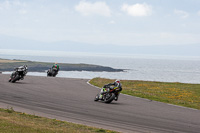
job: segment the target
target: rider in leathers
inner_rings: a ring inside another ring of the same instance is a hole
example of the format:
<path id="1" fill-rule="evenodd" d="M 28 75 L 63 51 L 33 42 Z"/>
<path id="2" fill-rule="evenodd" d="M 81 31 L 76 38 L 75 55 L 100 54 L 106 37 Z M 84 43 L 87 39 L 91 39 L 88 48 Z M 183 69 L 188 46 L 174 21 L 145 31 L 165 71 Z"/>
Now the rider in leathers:
<path id="1" fill-rule="evenodd" d="M 27 74 L 28 69 L 27 65 L 23 65 L 23 66 L 18 67 L 14 69 L 15 72 L 12 73 L 10 78 L 9 81 L 10 82 L 12 78 L 15 73 L 16 72 L 18 72 L 21 80 L 23 80 L 25 75 Z"/>
<path id="2" fill-rule="evenodd" d="M 111 89 L 115 89 L 117 93 L 116 92 L 115 101 L 119 100 L 118 99 L 118 97 L 121 90 L 122 92 L 122 83 L 121 85 L 120 80 L 117 80 L 113 83 L 111 83 L 104 85 L 100 92 L 99 100 L 100 99 L 101 100 L 103 96 L 102 94 L 104 93 L 105 89 L 105 88 L 110 87 Z"/>
<path id="3" fill-rule="evenodd" d="M 52 67 L 53 68 L 51 69 L 56 68 L 58 73 L 59 69 L 59 66 L 56 62 Z"/>

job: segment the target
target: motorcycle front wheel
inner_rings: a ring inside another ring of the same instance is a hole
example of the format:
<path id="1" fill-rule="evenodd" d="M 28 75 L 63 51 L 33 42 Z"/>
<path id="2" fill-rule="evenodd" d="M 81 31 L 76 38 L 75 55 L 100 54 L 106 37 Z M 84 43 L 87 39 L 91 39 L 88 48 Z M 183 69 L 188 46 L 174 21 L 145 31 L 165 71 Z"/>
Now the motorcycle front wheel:
<path id="1" fill-rule="evenodd" d="M 113 93 L 107 93 L 104 97 L 104 103 L 110 103 L 114 100 L 115 96 L 115 94 Z"/>
<path id="2" fill-rule="evenodd" d="M 20 77 L 18 74 L 12 79 L 11 78 L 11 82 L 14 83 L 21 78 Z"/>
<path id="3" fill-rule="evenodd" d="M 94 99 L 94 101 L 98 101 L 99 99 L 99 94 L 97 94 Z"/>

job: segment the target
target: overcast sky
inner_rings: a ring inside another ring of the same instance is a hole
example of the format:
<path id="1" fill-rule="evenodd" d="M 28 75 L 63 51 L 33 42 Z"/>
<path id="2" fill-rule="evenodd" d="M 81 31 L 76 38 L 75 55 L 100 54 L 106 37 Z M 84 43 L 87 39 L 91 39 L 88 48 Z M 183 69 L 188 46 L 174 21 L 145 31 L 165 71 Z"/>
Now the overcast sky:
<path id="1" fill-rule="evenodd" d="M 71 41 L 96 45 L 107 44 L 127 46 L 162 45 L 181 45 L 200 44 L 200 0 L 0 0 L 0 35 L 3 35 L 38 41 L 48 43 L 48 42 Z"/>

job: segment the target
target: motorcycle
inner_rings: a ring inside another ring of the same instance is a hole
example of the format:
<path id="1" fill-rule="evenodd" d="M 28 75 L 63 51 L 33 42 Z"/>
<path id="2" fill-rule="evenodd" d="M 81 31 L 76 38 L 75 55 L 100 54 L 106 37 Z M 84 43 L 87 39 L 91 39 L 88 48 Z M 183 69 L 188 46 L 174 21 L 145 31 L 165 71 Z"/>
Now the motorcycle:
<path id="1" fill-rule="evenodd" d="M 106 86 L 108 87 L 104 87 L 105 90 L 102 95 L 103 95 L 101 100 L 99 97 L 100 97 L 100 93 L 98 93 L 95 97 L 94 101 L 99 101 L 100 100 L 104 102 L 105 103 L 111 103 L 115 98 L 117 94 L 116 90 L 113 88 Z"/>
<path id="2" fill-rule="evenodd" d="M 53 77 L 57 77 L 55 76 L 59 73 L 58 72 L 57 68 L 50 68 L 47 72 L 47 76 Z"/>
<path id="3" fill-rule="evenodd" d="M 28 71 L 28 68 L 25 64 L 24 66 L 20 66 L 20 67 L 14 69 L 14 71 L 11 75 L 9 81 L 10 82 L 14 83 L 19 80 L 23 80 L 24 79 L 24 75 L 25 77 Z"/>

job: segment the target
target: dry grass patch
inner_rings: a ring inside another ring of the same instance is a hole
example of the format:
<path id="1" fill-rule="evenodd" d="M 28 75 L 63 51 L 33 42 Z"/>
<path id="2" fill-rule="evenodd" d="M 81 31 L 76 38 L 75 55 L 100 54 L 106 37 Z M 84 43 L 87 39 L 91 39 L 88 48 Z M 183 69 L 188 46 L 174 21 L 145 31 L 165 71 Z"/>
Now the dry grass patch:
<path id="1" fill-rule="evenodd" d="M 96 128 L 83 125 L 66 122 L 54 119 L 50 119 L 33 115 L 25 114 L 26 113 L 15 112 L 12 108 L 10 109 L 0 109 L 0 132 L 3 133 L 118 133 L 113 131 Z"/>
<path id="2" fill-rule="evenodd" d="M 4 59 L 0 59 L 0 63 L 9 63 L 22 62 L 26 62 L 28 61 L 18 60 L 10 60 Z"/>

